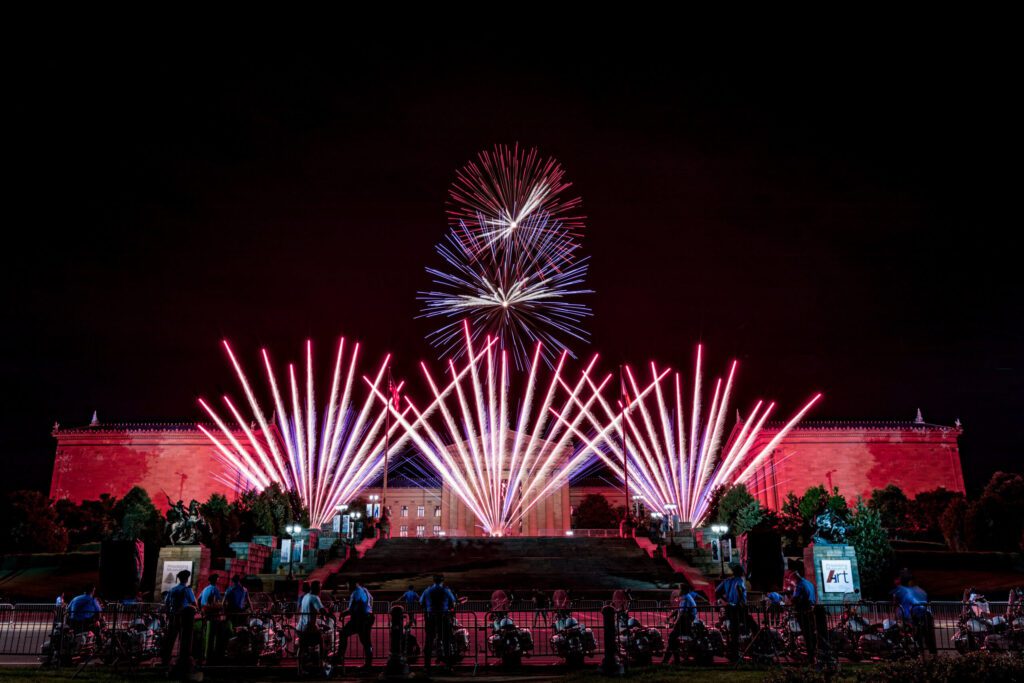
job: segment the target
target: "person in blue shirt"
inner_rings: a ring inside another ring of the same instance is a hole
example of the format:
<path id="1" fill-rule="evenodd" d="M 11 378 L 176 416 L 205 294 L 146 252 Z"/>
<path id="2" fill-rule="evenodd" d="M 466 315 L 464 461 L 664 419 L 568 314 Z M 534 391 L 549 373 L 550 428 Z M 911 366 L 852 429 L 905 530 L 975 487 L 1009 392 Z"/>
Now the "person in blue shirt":
<path id="1" fill-rule="evenodd" d="M 933 616 L 928 606 L 928 597 L 926 592 L 917 584 L 912 574 L 906 573 L 901 577 L 901 583 L 892 592 L 893 599 L 897 606 L 900 619 L 912 626 L 918 646 L 922 649 L 926 649 L 933 655 L 937 654 L 937 646 L 935 637 Z"/>
<path id="2" fill-rule="evenodd" d="M 675 664 L 679 664 L 681 652 L 681 637 L 692 635 L 692 626 L 697 617 L 697 599 L 703 596 L 697 591 L 688 589 L 683 583 L 679 587 L 679 593 L 676 604 L 676 610 L 670 618 L 673 623 L 673 627 L 668 637 L 668 647 L 664 655 L 662 663 L 666 664 L 672 656 Z"/>
<path id="3" fill-rule="evenodd" d="M 456 600 L 453 592 L 444 585 L 444 575 L 434 575 L 433 584 L 424 591 L 420 599 L 420 603 L 425 613 L 425 631 L 424 655 L 425 669 L 429 671 L 431 667 L 431 657 L 437 637 L 441 639 L 440 656 L 444 656 L 448 649 L 448 643 L 451 637 L 451 627 L 450 612 L 455 608 Z"/>
<path id="4" fill-rule="evenodd" d="M 742 565 L 736 564 L 731 567 L 733 576 L 721 582 L 716 588 L 715 594 L 719 601 L 725 602 L 725 612 L 729 627 L 728 658 L 732 661 L 737 661 L 740 656 L 739 646 L 741 625 L 745 625 L 752 633 L 757 631 L 756 624 L 751 620 L 747 611 L 747 597 L 745 577 L 745 571 Z"/>
<path id="5" fill-rule="evenodd" d="M 188 570 L 182 570 L 176 576 L 178 583 L 167 592 L 165 599 L 165 605 L 169 618 L 167 634 L 163 642 L 163 661 L 165 665 L 169 664 L 174 645 L 179 636 L 181 640 L 177 669 L 184 670 L 190 666 L 192 643 L 192 633 L 197 607 L 197 601 L 189 583 L 192 573 Z"/>
<path id="6" fill-rule="evenodd" d="M 409 625 L 415 624 L 415 613 L 419 607 L 420 595 L 415 591 L 414 587 L 411 583 L 401 597 L 400 600 L 404 605 Z"/>
<path id="7" fill-rule="evenodd" d="M 225 612 L 232 620 L 232 624 L 236 627 L 245 624 L 245 613 L 249 611 L 250 605 L 248 591 L 241 582 L 241 576 L 236 574 L 231 577 L 231 584 L 225 592 L 223 601 Z"/>
<path id="8" fill-rule="evenodd" d="M 222 596 L 217 586 L 219 575 L 213 572 L 208 578 L 208 584 L 201 592 L 198 599 L 198 605 L 205 617 L 202 626 L 202 647 L 201 658 L 207 662 L 213 654 L 217 652 L 225 639 L 220 635 L 224 622 L 220 618 L 222 606 L 221 602 Z"/>
<path id="9" fill-rule="evenodd" d="M 88 630 L 99 631 L 99 618 L 103 608 L 95 597 L 95 586 L 89 585 L 83 593 L 72 599 L 68 606 L 68 623 L 76 632 Z"/>
<path id="10" fill-rule="evenodd" d="M 219 579 L 219 575 L 214 573 L 209 576 L 208 580 L 208 584 L 201 592 L 198 601 L 198 606 L 204 608 L 216 606 L 221 601 L 222 596 L 217 586 Z"/>
<path id="11" fill-rule="evenodd" d="M 819 638 L 818 621 L 814 617 L 814 608 L 816 604 L 816 588 L 813 583 L 806 578 L 798 571 L 794 569 L 792 572 L 795 582 L 791 598 L 794 614 L 799 624 L 803 635 L 808 656 L 813 659 L 816 655 Z"/>
<path id="12" fill-rule="evenodd" d="M 357 635 L 362 645 L 364 653 L 364 671 L 370 671 L 372 667 L 372 661 L 373 651 L 371 637 L 371 630 L 375 619 L 372 607 L 373 598 L 369 591 L 359 581 L 355 581 L 350 584 L 350 594 L 348 608 L 342 613 L 350 618 L 341 629 L 338 656 L 338 660 L 344 672 L 344 662 L 348 639 L 353 634 Z"/>
<path id="13" fill-rule="evenodd" d="M 764 601 L 766 616 L 768 623 L 773 626 L 777 625 L 781 620 L 785 598 L 781 593 L 774 591 L 765 594 L 763 599 Z"/>

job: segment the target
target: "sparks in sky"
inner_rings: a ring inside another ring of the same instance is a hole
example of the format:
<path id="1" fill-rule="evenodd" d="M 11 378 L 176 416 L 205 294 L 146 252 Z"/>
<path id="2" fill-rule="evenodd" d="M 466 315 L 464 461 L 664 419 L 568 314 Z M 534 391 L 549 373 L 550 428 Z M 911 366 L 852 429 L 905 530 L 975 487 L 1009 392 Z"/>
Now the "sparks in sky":
<path id="1" fill-rule="evenodd" d="M 446 318 L 447 322 L 427 336 L 428 341 L 449 358 L 460 358 L 467 352 L 462 322 L 468 319 L 473 330 L 472 341 L 477 342 L 486 337 L 495 338 L 500 349 L 510 351 L 518 369 L 526 369 L 536 342 L 543 342 L 543 360 L 551 367 L 563 351 L 575 358 L 570 346 L 572 339 L 587 343 L 590 337 L 580 324 L 592 311 L 577 299 L 593 291 L 582 287 L 588 266 L 586 257 L 570 264 L 558 257 L 541 262 L 537 268 L 523 262 L 511 251 L 486 253 L 481 259 L 474 256 L 454 233 L 450 233 L 447 240 L 438 245 L 437 250 L 449 267 L 444 270 L 427 268 L 438 288 L 418 293 L 423 304 L 419 318 Z M 541 236 L 535 246 L 542 252 L 559 241 L 557 234 Z"/>
<path id="2" fill-rule="evenodd" d="M 296 490 L 309 512 L 311 523 L 316 526 L 329 522 L 338 505 L 349 503 L 381 471 L 387 434 L 389 456 L 397 451 L 395 435 L 398 424 L 386 418 L 386 409 L 377 403 L 374 393 L 383 383 L 390 396 L 400 391 L 401 385 L 388 387 L 390 380 L 385 381 L 390 356 L 385 357 L 373 379 L 356 377 L 359 343 L 351 345 L 346 365 L 346 341 L 340 339 L 326 406 L 318 407 L 315 396 L 312 342 L 306 341 L 305 383 L 300 387 L 296 366 L 289 363 L 286 381 L 289 389 L 288 403 L 282 395 L 267 350 L 261 352 L 274 408 L 273 416 L 268 420 L 240 364 L 227 341 L 222 342 L 251 409 L 251 417 L 244 417 L 230 397 L 225 394 L 223 401 L 235 424 L 230 427 L 205 399 L 200 398 L 199 403 L 215 423 L 217 430 L 210 430 L 201 424 L 197 426 L 212 442 L 222 460 L 245 481 L 246 487 L 261 490 L 276 482 L 285 490 Z M 367 394 L 360 405 L 354 400 L 355 384 L 361 385 L 358 392 Z M 368 392 L 361 387 L 364 383 L 371 388 Z"/>
<path id="3" fill-rule="evenodd" d="M 543 232 L 559 233 L 562 248 L 571 247 L 572 238 L 581 236 L 586 218 L 579 213 L 581 199 L 562 196 L 572 185 L 564 180 L 564 168 L 553 158 L 542 159 L 536 148 L 521 150 L 517 144 L 512 147 L 496 144 L 494 150 L 479 153 L 477 162 L 471 161 L 458 171 L 449 192 L 448 213 L 450 226 L 474 255 L 479 250 L 512 248 L 529 250 L 529 245 Z"/>
<path id="4" fill-rule="evenodd" d="M 568 427 L 584 444 L 579 455 L 593 454 L 623 482 L 627 477 L 630 495 L 641 496 L 647 506 L 662 514 L 676 514 L 684 521 L 701 522 L 707 514 L 712 494 L 717 487 L 746 481 L 785 436 L 822 397 L 817 393 L 762 447 L 754 451 L 753 446 L 765 423 L 776 407 L 759 400 L 746 419 L 740 421 L 728 438 L 724 432 L 737 364 L 732 362 L 726 381 L 716 378 L 711 401 L 705 411 L 701 362 L 702 350 L 698 345 L 691 401 L 688 410 L 680 375 L 651 365 L 651 381 L 641 390 L 630 367 L 625 367 L 622 380 L 623 397 L 614 406 L 602 396 L 598 386 L 591 387 L 600 410 L 587 410 L 588 422 L 586 428 Z M 623 454 L 624 438 L 626 461 Z"/>
<path id="5" fill-rule="evenodd" d="M 579 429 L 595 398 L 584 401 L 579 396 L 591 386 L 601 388 L 611 379 L 610 375 L 600 382 L 590 379 L 596 356 L 571 386 L 563 377 L 567 353 L 561 353 L 546 388 L 540 387 L 541 343 L 535 346 L 519 407 L 512 404 L 507 353 L 497 347 L 496 339 L 487 339 L 477 348 L 468 324 L 462 325 L 467 352 L 461 368 L 449 359 L 449 383 L 440 385 L 425 363 L 420 365 L 433 399 L 422 411 L 407 396 L 405 413 L 391 406 L 395 421 L 403 426 L 405 439 L 411 440 L 455 496 L 476 516 L 479 525 L 488 535 L 516 534 L 525 515 L 559 486 L 565 483 L 582 458 L 574 457 L 570 442 L 571 429 Z M 554 420 L 552 408 L 558 404 L 560 420 Z M 374 389 L 381 401 L 388 400 L 382 391 Z"/>

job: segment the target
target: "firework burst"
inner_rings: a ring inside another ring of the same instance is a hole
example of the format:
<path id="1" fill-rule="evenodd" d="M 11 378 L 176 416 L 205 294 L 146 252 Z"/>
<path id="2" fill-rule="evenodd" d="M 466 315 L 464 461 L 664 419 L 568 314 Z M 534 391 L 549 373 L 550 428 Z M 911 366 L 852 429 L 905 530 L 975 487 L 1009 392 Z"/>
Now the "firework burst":
<path id="1" fill-rule="evenodd" d="M 467 353 L 462 367 L 449 360 L 450 382 L 440 385 L 424 363 L 420 367 L 434 399 L 422 411 L 406 396 L 406 414 L 391 406 L 396 422 L 404 428 L 403 440 L 410 439 L 453 493 L 475 515 L 485 534 L 498 535 L 514 533 L 525 514 L 558 486 L 565 483 L 582 458 L 572 454 L 570 429 L 579 429 L 596 396 L 584 401 L 579 396 L 589 387 L 602 388 L 612 377 L 596 382 L 590 376 L 596 356 L 571 386 L 563 377 L 566 353 L 560 355 L 546 389 L 540 387 L 541 344 L 536 344 L 519 407 L 515 409 L 509 394 L 510 381 L 507 354 L 497 348 L 496 340 L 488 339 L 478 348 L 474 348 L 474 336 L 467 325 L 463 326 Z M 560 404 L 560 421 L 551 420 L 554 405 Z M 388 400 L 382 391 L 374 389 L 381 401 Z"/>
<path id="2" fill-rule="evenodd" d="M 737 365 L 735 361 L 731 364 L 726 380 L 716 379 L 710 404 L 705 409 L 702 385 L 702 349 L 698 346 L 691 401 L 688 411 L 680 374 L 658 369 L 652 362 L 650 381 L 642 391 L 631 368 L 624 367 L 623 396 L 615 407 L 601 395 L 599 387 L 592 386 L 600 411 L 597 415 L 588 409 L 588 428 L 568 427 L 585 444 L 580 453 L 595 456 L 623 482 L 628 475 L 629 493 L 642 496 L 645 504 L 662 514 L 677 514 L 682 520 L 700 523 L 706 515 L 712 492 L 719 486 L 745 482 L 785 436 L 821 398 L 821 394 L 814 395 L 761 449 L 753 450 L 753 446 L 765 423 L 775 409 L 775 404 L 758 401 L 745 420 L 741 420 L 729 438 L 725 439 L 725 426 Z"/>
<path id="3" fill-rule="evenodd" d="M 353 398 L 360 344 L 353 344 L 346 360 L 346 342 L 340 339 L 327 404 L 319 408 L 315 398 L 312 342 L 307 341 L 304 384 L 298 379 L 296 366 L 289 363 L 287 373 L 288 403 L 279 388 L 268 352 L 261 351 L 274 409 L 273 416 L 269 421 L 227 340 L 223 344 L 251 409 L 251 418 L 245 418 L 228 395 L 222 399 L 236 426 L 230 427 L 205 399 L 200 398 L 199 403 L 216 425 L 217 431 L 198 425 L 214 445 L 220 457 L 250 488 L 261 490 L 275 482 L 285 490 L 295 490 L 309 511 L 312 525 L 320 525 L 329 521 L 338 505 L 349 502 L 380 472 L 384 458 L 385 442 L 389 444 L 389 454 L 396 452 L 398 444 L 393 445 L 397 423 L 388 425 L 385 408 L 377 405 L 374 393 L 385 380 L 390 357 L 385 357 L 373 379 L 363 378 L 370 388 L 360 406 Z M 401 385 L 390 388 L 396 393 Z"/>
<path id="4" fill-rule="evenodd" d="M 471 161 L 458 171 L 449 192 L 448 215 L 452 229 L 475 255 L 489 249 L 513 248 L 526 252 L 539 234 L 558 234 L 563 246 L 571 253 L 571 239 L 582 235 L 585 217 L 580 215 L 581 199 L 563 196 L 572 184 L 565 181 L 563 167 L 553 158 L 542 159 L 536 148 L 522 150 L 517 146 L 496 145 L 493 150 L 479 153 L 477 162 Z"/>
<path id="5" fill-rule="evenodd" d="M 593 291 L 582 287 L 587 270 L 587 258 L 570 263 L 563 257 L 562 244 L 564 231 L 538 234 L 532 255 L 542 255 L 540 260 L 528 262 L 509 250 L 490 250 L 477 255 L 453 232 L 436 249 L 450 268 L 444 270 L 427 268 L 438 288 L 417 294 L 423 303 L 420 318 L 448 318 L 448 322 L 427 336 L 428 341 L 448 357 L 461 358 L 468 350 L 463 344 L 462 321 L 468 319 L 472 325 L 474 343 L 488 337 L 496 338 L 500 348 L 511 351 L 517 368 L 523 369 L 528 365 L 531 351 L 539 341 L 544 345 L 543 358 L 550 368 L 563 351 L 575 358 L 569 346 L 570 339 L 588 342 L 588 334 L 579 324 L 591 314 L 589 307 L 574 300 Z"/>

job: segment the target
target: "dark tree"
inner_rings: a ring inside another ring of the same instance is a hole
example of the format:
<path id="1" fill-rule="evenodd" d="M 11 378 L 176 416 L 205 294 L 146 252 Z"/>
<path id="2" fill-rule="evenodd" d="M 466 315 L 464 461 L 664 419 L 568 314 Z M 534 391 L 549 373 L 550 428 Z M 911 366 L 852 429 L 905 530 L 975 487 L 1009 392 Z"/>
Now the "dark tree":
<path id="1" fill-rule="evenodd" d="M 3 534 L 3 543 L 5 550 L 19 552 L 65 552 L 67 548 L 68 536 L 66 529 L 60 524 L 55 507 L 47 497 L 38 491 L 31 490 L 13 491 L 1 500 L 0 507 L 0 534 Z"/>
<path id="2" fill-rule="evenodd" d="M 878 512 L 883 527 L 888 530 L 890 536 L 895 537 L 907 530 L 909 526 L 908 518 L 909 506 L 908 498 L 901 489 L 893 484 L 889 484 L 883 489 L 874 489 L 866 506 Z"/>
<path id="3" fill-rule="evenodd" d="M 596 529 L 615 528 L 618 524 L 618 519 L 615 511 L 609 502 L 602 494 L 587 494 L 576 508 L 576 527 L 583 529 Z"/>
<path id="4" fill-rule="evenodd" d="M 147 492 L 139 486 L 135 486 L 114 506 L 114 517 L 120 521 L 111 537 L 122 540 L 140 540 L 152 544 L 158 544 L 163 540 L 164 526 L 164 519 L 151 500 Z"/>
<path id="5" fill-rule="evenodd" d="M 1024 530 L 1024 475 L 996 472 L 986 486 L 979 498 L 968 506 L 966 521 L 967 546 L 974 550 L 989 550 L 1013 552 L 1021 550 L 1022 530 Z"/>
<path id="6" fill-rule="evenodd" d="M 956 499 L 963 500 L 963 494 L 940 487 L 936 489 L 919 493 L 914 499 L 908 510 L 910 528 L 921 537 L 928 540 L 944 540 L 941 524 L 941 518 L 943 514 Z"/>

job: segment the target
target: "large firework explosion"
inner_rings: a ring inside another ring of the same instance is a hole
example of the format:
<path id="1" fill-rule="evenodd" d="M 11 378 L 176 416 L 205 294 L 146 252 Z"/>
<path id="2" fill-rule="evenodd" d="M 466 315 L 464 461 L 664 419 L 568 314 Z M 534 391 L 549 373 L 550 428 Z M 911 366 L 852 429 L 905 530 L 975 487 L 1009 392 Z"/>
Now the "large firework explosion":
<path id="1" fill-rule="evenodd" d="M 382 470 L 386 440 L 390 456 L 399 448 L 394 437 L 399 425 L 387 419 L 387 410 L 376 402 L 375 393 L 384 384 L 384 389 L 397 394 L 401 387 L 384 381 L 391 356 L 385 357 L 373 379 L 356 377 L 360 344 L 353 344 L 345 367 L 346 343 L 342 338 L 339 343 L 326 406 L 319 408 L 315 396 L 312 342 L 306 341 L 305 385 L 300 386 L 295 365 L 289 363 L 286 381 L 290 390 L 287 403 L 281 392 L 267 351 L 261 351 L 274 409 L 273 417 L 268 420 L 240 364 L 227 341 L 223 344 L 251 409 L 251 418 L 244 417 L 230 397 L 224 395 L 223 400 L 236 425 L 231 428 L 204 399 L 198 401 L 219 429 L 217 434 L 203 426 L 198 426 L 213 443 L 223 461 L 246 482 L 247 487 L 260 490 L 275 482 L 285 490 L 295 490 L 309 512 L 312 525 L 320 525 L 329 522 L 338 505 L 349 502 Z M 370 385 L 360 406 L 353 398 L 356 384 Z"/>
<path id="2" fill-rule="evenodd" d="M 614 406 L 602 396 L 599 387 L 591 386 L 601 410 L 596 414 L 588 409 L 588 428 L 567 425 L 584 445 L 579 454 L 595 456 L 621 481 L 628 479 L 629 494 L 642 496 L 645 504 L 662 514 L 676 514 L 684 521 L 700 523 L 706 515 L 712 494 L 719 486 L 745 482 L 785 436 L 822 396 L 817 393 L 762 447 L 753 452 L 753 446 L 765 423 L 776 407 L 759 400 L 731 437 L 725 441 L 725 427 L 737 364 L 732 362 L 726 381 L 716 378 L 710 405 L 705 410 L 702 383 L 702 349 L 698 346 L 691 401 L 688 411 L 680 375 L 651 365 L 651 380 L 642 390 L 632 370 L 625 366 L 622 381 L 623 396 Z M 627 458 L 623 457 L 623 442 Z"/>
<path id="3" fill-rule="evenodd" d="M 424 302 L 420 318 L 446 317 L 447 322 L 426 337 L 445 356 L 459 358 L 467 352 L 462 343 L 461 322 L 470 319 L 476 343 L 487 336 L 495 338 L 500 348 L 511 352 L 517 368 L 526 369 L 535 343 L 543 342 L 543 359 L 551 367 L 562 351 L 569 351 L 572 340 L 587 342 L 589 337 L 580 324 L 591 312 L 578 298 L 593 292 L 582 287 L 587 270 L 586 259 L 577 259 L 578 237 L 583 227 L 583 217 L 576 214 L 580 200 L 560 197 L 569 184 L 564 181 L 564 171 L 553 158 L 543 162 L 535 149 L 523 153 L 517 147 L 496 146 L 494 152 L 484 152 L 460 171 L 450 191 L 449 216 L 452 223 L 448 236 L 436 248 L 446 265 L 443 269 L 427 268 L 437 288 L 417 295 Z"/>
<path id="4" fill-rule="evenodd" d="M 517 146 L 495 145 L 494 150 L 479 152 L 478 162 L 470 161 L 456 173 L 456 178 L 449 191 L 448 214 L 451 227 L 472 250 L 515 248 L 519 250 L 528 249 L 538 233 L 565 231 L 567 238 L 581 237 L 585 218 L 580 214 L 581 200 L 577 197 L 562 197 L 572 184 L 564 180 L 564 168 L 553 158 L 542 159 L 536 149 L 522 150 Z M 543 217 L 543 221 L 536 223 L 537 217 Z"/>
<path id="5" fill-rule="evenodd" d="M 464 344 L 463 321 L 470 320 L 474 342 L 487 337 L 495 338 L 503 349 L 511 351 L 517 368 L 524 369 L 529 362 L 531 351 L 537 342 L 543 342 L 543 358 L 550 367 L 561 352 L 567 351 L 574 357 L 566 342 L 569 337 L 586 342 L 589 335 L 579 324 L 592 313 L 586 305 L 572 300 L 592 291 L 582 287 L 587 270 L 587 258 L 570 264 L 557 259 L 543 261 L 535 268 L 507 251 L 500 253 L 489 252 L 478 258 L 465 248 L 465 243 L 452 233 L 437 247 L 437 251 L 449 266 L 447 270 L 427 268 L 438 288 L 417 295 L 424 302 L 420 318 L 447 318 L 448 322 L 428 335 L 428 340 L 448 357 L 459 358 L 468 350 Z M 558 241 L 557 235 L 541 235 L 536 244 L 537 253 L 545 253 L 548 246 Z"/>
<path id="6" fill-rule="evenodd" d="M 590 378 L 596 356 L 571 386 L 562 376 L 567 353 L 561 354 L 546 388 L 540 388 L 541 343 L 536 346 L 518 409 L 512 405 L 507 354 L 497 348 L 496 340 L 488 339 L 476 349 L 468 324 L 463 329 L 467 351 L 463 366 L 458 367 L 449 359 L 449 382 L 440 385 L 425 363 L 420 366 L 434 400 L 422 411 L 407 396 L 405 412 L 391 408 L 397 423 L 454 494 L 475 515 L 484 533 L 494 535 L 514 533 L 524 516 L 558 486 L 565 483 L 583 456 L 573 457 L 569 432 L 580 427 L 596 396 L 584 401 L 579 396 L 587 387 L 601 388 L 611 379 L 610 375 L 599 383 Z M 552 420 L 556 403 L 560 420 Z M 375 390 L 382 401 L 387 399 L 383 392 Z"/>

